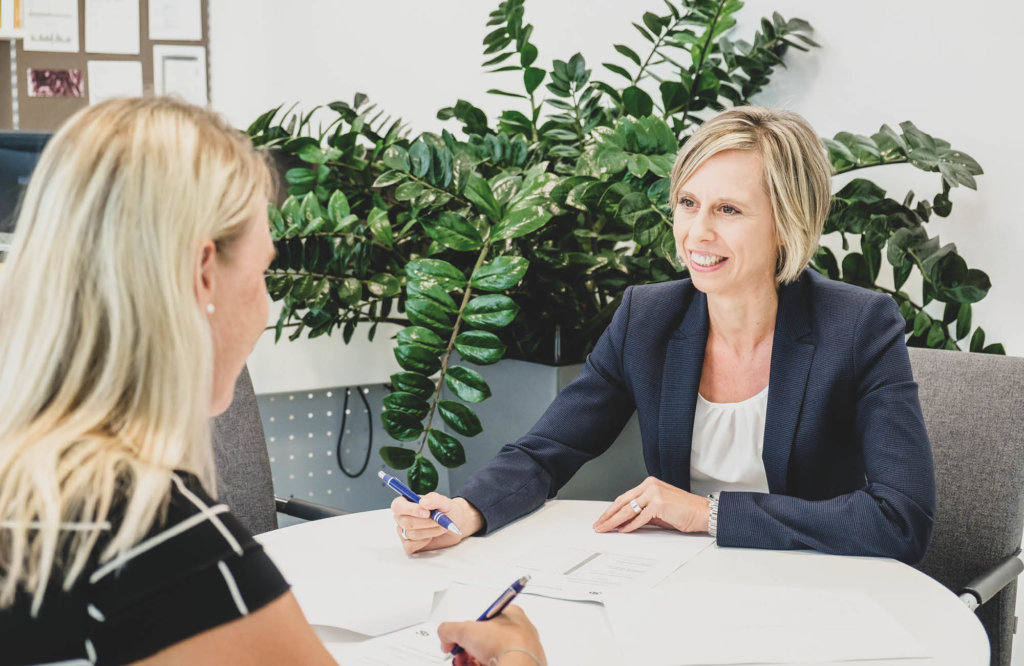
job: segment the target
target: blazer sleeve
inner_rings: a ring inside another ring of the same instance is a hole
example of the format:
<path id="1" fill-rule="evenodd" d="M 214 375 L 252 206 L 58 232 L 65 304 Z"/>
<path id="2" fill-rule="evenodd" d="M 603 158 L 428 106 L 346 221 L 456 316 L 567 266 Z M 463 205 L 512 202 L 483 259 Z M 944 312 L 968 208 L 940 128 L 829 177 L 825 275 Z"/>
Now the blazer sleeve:
<path id="1" fill-rule="evenodd" d="M 858 490 L 824 500 L 811 501 L 785 495 L 742 492 L 723 492 L 720 497 L 717 539 L 719 545 L 776 549 L 811 549 L 836 554 L 892 557 L 912 564 L 923 557 L 932 533 L 935 508 L 935 483 L 931 451 L 904 340 L 905 323 L 892 298 L 871 297 L 858 315 L 854 349 L 854 373 L 856 386 L 855 431 L 860 443 L 865 473 L 865 485 Z"/>
<path id="2" fill-rule="evenodd" d="M 624 377 L 622 362 L 624 340 L 628 332 L 631 286 L 625 292 L 611 323 L 588 356 L 580 375 L 560 392 L 534 427 L 523 438 L 504 446 L 494 458 L 472 476 L 455 495 L 467 499 L 482 515 L 486 524 L 480 534 L 495 530 L 539 507 L 562 487 L 584 463 L 598 456 L 610 447 L 636 408 Z"/>

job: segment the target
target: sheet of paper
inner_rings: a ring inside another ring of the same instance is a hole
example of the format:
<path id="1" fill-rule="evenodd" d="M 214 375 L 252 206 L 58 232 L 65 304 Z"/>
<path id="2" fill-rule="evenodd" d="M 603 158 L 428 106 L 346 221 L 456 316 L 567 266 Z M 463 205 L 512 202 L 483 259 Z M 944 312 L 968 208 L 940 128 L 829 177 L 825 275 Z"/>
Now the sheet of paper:
<path id="1" fill-rule="evenodd" d="M 88 61 L 87 66 L 89 100 L 91 105 L 114 97 L 141 96 L 143 90 L 141 61 Z"/>
<path id="2" fill-rule="evenodd" d="M 313 576 L 308 579 L 291 577 L 290 584 L 306 618 L 311 624 L 341 628 L 369 636 L 377 636 L 422 623 L 429 618 L 433 604 L 435 588 L 430 582 L 408 578 L 375 579 L 332 576 Z"/>
<path id="3" fill-rule="evenodd" d="M 689 559 L 711 544 L 710 537 L 693 537 L 663 530 L 643 530 L 636 533 L 595 535 L 592 531 L 580 534 L 571 547 L 534 545 L 548 543 L 547 539 L 540 537 L 518 548 L 510 549 L 497 558 L 470 570 L 457 578 L 459 582 L 480 585 L 505 585 L 521 575 L 528 574 L 532 577 L 523 593 L 570 600 L 602 602 L 607 593 L 620 588 L 651 588 L 658 584 Z"/>
<path id="4" fill-rule="evenodd" d="M 346 646 L 343 650 L 332 654 L 339 662 L 348 666 L 394 666 L 398 664 L 405 666 L 431 666 L 448 662 L 450 657 L 440 650 L 440 641 L 436 634 L 436 623 L 424 623 L 416 626 L 369 640 L 359 644 Z"/>
<path id="5" fill-rule="evenodd" d="M 85 41 L 86 51 L 92 53 L 121 54 L 140 54 L 140 37 L 139 4 L 137 0 L 85 0 Z"/>
<path id="6" fill-rule="evenodd" d="M 149 12 L 148 16 L 150 41 L 173 40 L 198 41 L 202 39 L 201 0 L 149 0 Z"/>
<path id="7" fill-rule="evenodd" d="M 23 47 L 26 51 L 79 52 L 79 33 L 78 0 L 25 0 L 24 13 L 24 21 L 25 35 Z"/>
<path id="8" fill-rule="evenodd" d="M 204 106 L 208 103 L 207 84 L 206 51 L 203 46 L 187 46 L 157 45 L 153 48 L 154 88 L 157 93 L 163 95 L 176 94 L 193 104 Z"/>
<path id="9" fill-rule="evenodd" d="M 688 582 L 654 590 L 623 590 L 606 596 L 605 609 L 617 643 L 634 663 L 664 666 L 739 664 L 780 664 L 926 657 L 921 645 L 884 609 L 858 590 L 832 591 L 776 586 L 757 586 Z"/>

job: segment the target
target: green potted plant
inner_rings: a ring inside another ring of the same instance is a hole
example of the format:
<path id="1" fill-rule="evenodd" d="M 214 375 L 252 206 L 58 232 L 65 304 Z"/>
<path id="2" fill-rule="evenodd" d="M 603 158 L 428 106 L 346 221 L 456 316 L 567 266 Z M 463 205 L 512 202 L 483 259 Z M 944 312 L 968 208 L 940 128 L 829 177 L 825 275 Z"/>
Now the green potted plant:
<path id="1" fill-rule="evenodd" d="M 282 303 L 276 337 L 339 333 L 346 343 L 362 325 L 371 339 L 381 321 L 401 324 L 393 352 L 403 370 L 393 375 L 381 422 L 389 435 L 414 447 L 388 446 L 380 451 L 389 467 L 408 470 L 409 484 L 420 493 L 435 489 L 439 472 L 425 451 L 445 467 L 456 468 L 467 459 L 461 437 L 477 436 L 483 428 L 473 406 L 493 393 L 477 367 L 510 358 L 550 363 L 580 363 L 605 327 L 628 285 L 676 279 L 683 273 L 672 240 L 667 181 L 678 146 L 708 115 L 729 106 L 746 104 L 765 87 L 790 50 L 816 48 L 808 22 L 772 14 L 748 41 L 732 38 L 739 0 L 674 0 L 663 13 L 646 12 L 633 27 L 649 45 L 644 53 L 616 44 L 622 62 L 602 64 L 611 81 L 596 79 L 581 53 L 541 68 L 522 0 L 505 0 L 491 13 L 484 48 L 485 68 L 521 73 L 521 88 L 488 92 L 509 98 L 511 107 L 493 120 L 465 99 L 439 111 L 438 119 L 458 121 L 459 130 L 414 135 L 358 93 L 352 101 L 327 104 L 333 120 L 325 127 L 313 128 L 313 114 L 271 109 L 247 129 L 255 143 L 273 149 L 283 169 L 289 197 L 269 212 L 278 255 L 266 278 L 271 296 Z M 972 328 L 972 304 L 984 298 L 991 284 L 983 271 L 969 267 L 952 244 L 943 245 L 926 228 L 931 217 L 949 215 L 953 187 L 973 187 L 982 168 L 965 153 L 905 122 L 897 130 L 884 125 L 872 136 L 842 132 L 825 141 L 836 174 L 905 162 L 940 176 L 940 191 L 929 199 L 893 198 L 870 180 L 856 177 L 836 193 L 824 233 L 841 240 L 841 257 L 822 246 L 813 267 L 833 278 L 891 293 L 906 319 L 910 345 L 1002 353 L 1002 345 L 986 343 L 982 328 Z M 902 289 L 912 274 L 920 276 L 923 291 L 916 298 Z M 892 269 L 894 290 L 879 285 L 880 273 Z"/>

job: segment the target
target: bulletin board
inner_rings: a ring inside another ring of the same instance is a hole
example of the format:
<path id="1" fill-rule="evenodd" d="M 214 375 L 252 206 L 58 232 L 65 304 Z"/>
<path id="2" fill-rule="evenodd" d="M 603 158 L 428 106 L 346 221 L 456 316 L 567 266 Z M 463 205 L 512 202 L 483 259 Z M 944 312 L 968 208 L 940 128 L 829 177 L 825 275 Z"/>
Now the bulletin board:
<path id="1" fill-rule="evenodd" d="M 206 70 L 206 99 L 209 99 L 209 27 L 208 0 L 200 0 L 201 36 L 199 40 L 150 40 L 149 11 L 149 0 L 139 0 L 139 54 L 111 54 L 86 51 L 86 0 L 78 0 L 78 52 L 57 52 L 25 50 L 24 39 L 15 41 L 16 48 L 9 48 L 6 42 L 0 41 L 0 129 L 11 129 L 16 115 L 18 123 L 17 129 L 29 131 L 46 131 L 56 129 L 63 121 L 90 103 L 89 61 L 141 62 L 143 94 L 155 92 L 154 46 L 178 46 L 201 47 L 205 56 Z M 79 70 L 84 82 L 83 97 L 34 97 L 29 95 L 29 69 L 34 70 Z M 16 85 L 17 111 L 15 115 L 13 90 Z"/>

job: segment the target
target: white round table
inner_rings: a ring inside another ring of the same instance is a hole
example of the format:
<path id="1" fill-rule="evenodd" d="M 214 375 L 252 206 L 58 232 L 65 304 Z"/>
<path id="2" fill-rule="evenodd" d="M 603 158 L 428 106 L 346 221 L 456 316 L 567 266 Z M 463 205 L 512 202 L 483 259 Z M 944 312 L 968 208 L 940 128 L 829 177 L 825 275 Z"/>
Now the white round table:
<path id="1" fill-rule="evenodd" d="M 752 603 L 770 589 L 784 602 L 787 592 L 862 596 L 888 623 L 914 639 L 921 654 L 913 658 L 890 658 L 882 662 L 847 660 L 844 665 L 881 664 L 885 666 L 983 666 L 989 663 L 989 646 L 982 624 L 947 588 L 909 566 L 890 559 L 830 556 L 808 551 L 773 551 L 716 547 L 713 543 L 669 575 L 654 590 L 659 593 L 679 593 L 678 605 L 692 614 L 702 608 L 716 608 L 714 622 L 728 630 L 733 614 L 702 598 L 691 598 L 693 590 L 720 590 L 742 608 L 748 592 Z M 369 585 L 378 578 L 433 581 L 437 590 L 429 618 L 434 621 L 473 619 L 501 589 L 493 587 L 467 595 L 463 585 L 450 586 L 451 581 L 514 548 L 529 547 L 534 540 L 540 548 L 564 540 L 568 546 L 581 537 L 607 504 L 603 502 L 552 500 L 536 512 L 488 536 L 469 538 L 455 548 L 407 556 L 398 543 L 390 510 L 364 512 L 283 528 L 257 537 L 289 581 L 305 580 L 305 597 L 309 599 L 309 580 L 324 581 L 323 595 L 335 595 L 339 584 Z M 540 630 L 550 664 L 621 665 L 635 662 L 637 654 L 626 655 L 609 622 L 609 613 L 603 605 L 523 594 L 517 600 Z M 317 626 L 318 634 L 338 661 L 344 664 L 346 650 L 368 638 L 348 630 Z M 799 627 L 778 626 L 778 634 L 814 639 Z M 757 653 L 765 636 L 743 636 L 743 627 L 735 627 L 737 641 L 751 640 Z M 686 626 L 679 626 L 679 653 L 687 651 Z M 359 604 L 360 598 L 328 599 L 317 602 Z M 883 638 L 863 635 L 865 646 Z M 642 646 L 646 637 L 637 635 L 637 646 Z M 691 537 L 673 534 L 678 540 Z"/>

